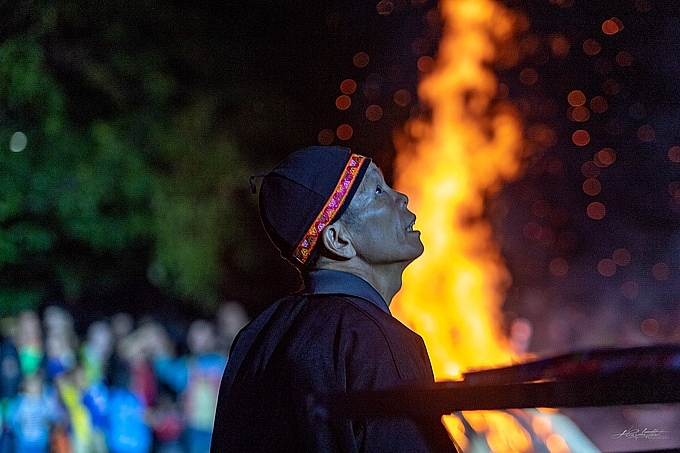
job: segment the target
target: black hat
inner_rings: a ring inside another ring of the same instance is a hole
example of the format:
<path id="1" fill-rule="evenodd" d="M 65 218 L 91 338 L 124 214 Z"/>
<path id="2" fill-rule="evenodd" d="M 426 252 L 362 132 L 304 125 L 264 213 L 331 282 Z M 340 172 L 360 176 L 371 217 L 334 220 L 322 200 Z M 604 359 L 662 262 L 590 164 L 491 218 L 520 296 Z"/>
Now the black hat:
<path id="1" fill-rule="evenodd" d="M 259 202 L 261 220 L 268 235 L 283 257 L 287 259 L 297 266 L 304 264 L 315 246 L 319 235 L 323 228 L 341 215 L 349 204 L 359 185 L 372 159 L 352 153 L 349 149 L 337 146 L 312 146 L 297 151 L 286 158 L 273 170 L 264 176 L 260 189 Z"/>

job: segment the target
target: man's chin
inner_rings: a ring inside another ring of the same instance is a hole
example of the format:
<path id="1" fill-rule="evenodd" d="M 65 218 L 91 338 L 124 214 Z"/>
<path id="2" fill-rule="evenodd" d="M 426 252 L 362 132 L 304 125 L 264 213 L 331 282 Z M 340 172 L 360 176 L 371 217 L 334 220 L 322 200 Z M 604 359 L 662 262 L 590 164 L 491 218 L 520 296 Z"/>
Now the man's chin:
<path id="1" fill-rule="evenodd" d="M 420 245 L 419 249 L 415 250 L 410 259 L 408 259 L 407 265 L 409 264 L 421 256 L 424 252 L 424 247 L 421 242 L 421 247 Z"/>

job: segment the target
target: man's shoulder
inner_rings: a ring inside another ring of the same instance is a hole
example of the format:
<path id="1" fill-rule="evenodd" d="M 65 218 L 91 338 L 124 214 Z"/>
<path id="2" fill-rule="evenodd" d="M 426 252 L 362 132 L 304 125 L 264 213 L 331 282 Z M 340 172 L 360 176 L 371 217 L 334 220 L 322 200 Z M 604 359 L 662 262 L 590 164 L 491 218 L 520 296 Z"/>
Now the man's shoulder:
<path id="1" fill-rule="evenodd" d="M 408 339 L 419 339 L 420 337 L 390 313 L 385 311 L 370 301 L 356 296 L 340 294 L 328 294 L 309 296 L 306 301 L 302 315 L 307 322 L 311 319 L 328 327 L 333 326 L 339 326 L 354 331 L 361 332 L 362 337 L 367 338 L 373 335 L 383 337 L 387 340 L 401 337 L 402 341 Z"/>
<path id="2" fill-rule="evenodd" d="M 366 299 L 357 296 L 346 294 L 316 294 L 312 295 L 305 295 L 305 309 L 310 312 L 318 312 L 322 313 L 326 316 L 339 317 L 344 317 L 351 316 L 383 321 L 387 320 L 391 321 L 395 320 L 391 314 L 383 310 L 374 303 Z"/>

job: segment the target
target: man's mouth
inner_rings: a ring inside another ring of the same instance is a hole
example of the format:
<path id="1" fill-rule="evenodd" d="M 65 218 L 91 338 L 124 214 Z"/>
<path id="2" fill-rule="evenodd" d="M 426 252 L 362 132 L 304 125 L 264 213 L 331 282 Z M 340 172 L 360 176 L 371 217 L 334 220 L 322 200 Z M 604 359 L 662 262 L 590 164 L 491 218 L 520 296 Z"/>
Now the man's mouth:
<path id="1" fill-rule="evenodd" d="M 410 232 L 414 231 L 414 228 L 415 220 L 411 222 L 406 229 L 406 231 Z"/>

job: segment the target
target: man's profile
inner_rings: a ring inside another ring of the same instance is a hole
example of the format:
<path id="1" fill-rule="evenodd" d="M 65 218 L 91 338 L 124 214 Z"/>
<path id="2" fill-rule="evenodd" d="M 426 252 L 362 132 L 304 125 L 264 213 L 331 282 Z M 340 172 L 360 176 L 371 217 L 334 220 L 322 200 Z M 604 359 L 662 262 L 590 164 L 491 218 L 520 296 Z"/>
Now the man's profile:
<path id="1" fill-rule="evenodd" d="M 220 392 L 211 448 L 212 453 L 235 452 L 413 452 L 456 451 L 442 427 L 403 418 L 347 421 L 331 428 L 310 422 L 306 406 L 308 394 L 389 389 L 434 382 L 432 369 L 423 340 L 391 315 L 388 305 L 400 288 L 404 269 L 424 251 L 419 233 L 414 227 L 416 217 L 408 208 L 407 196 L 389 187 L 381 172 L 371 159 L 337 146 L 303 148 L 290 155 L 262 179 L 259 196 L 260 216 L 266 232 L 283 257 L 297 267 L 303 279 L 304 289 L 276 302 L 239 333 L 232 349 Z"/>

